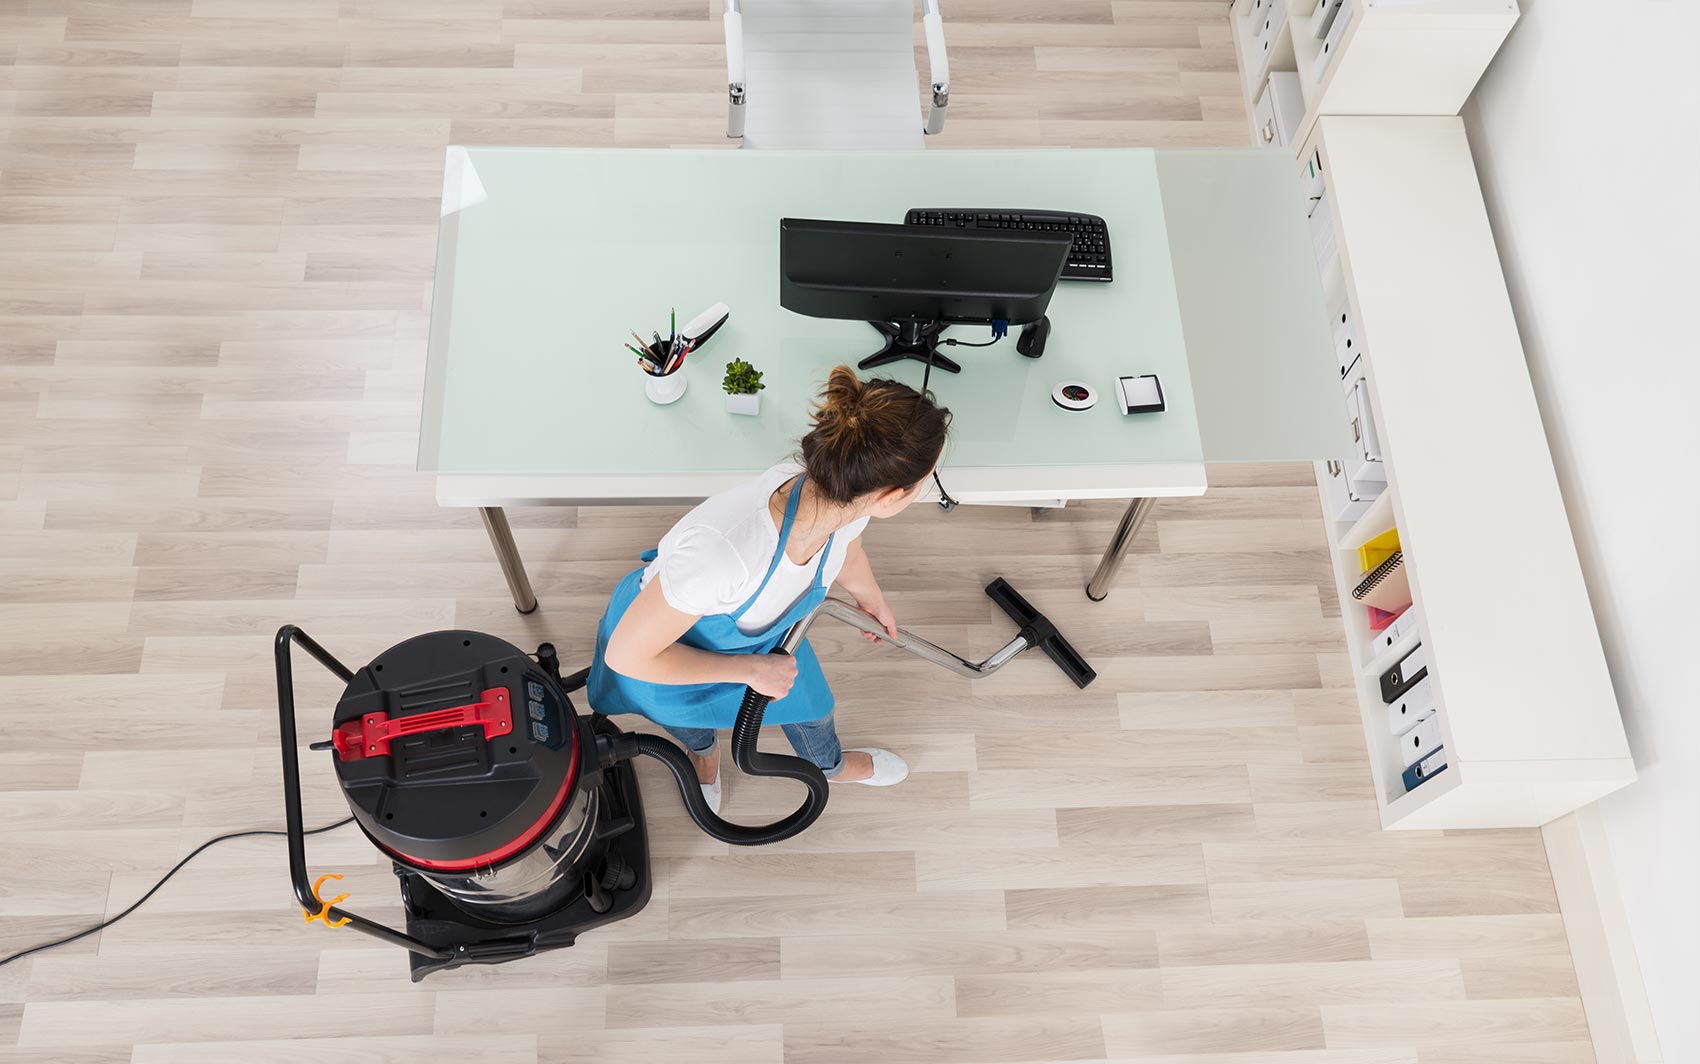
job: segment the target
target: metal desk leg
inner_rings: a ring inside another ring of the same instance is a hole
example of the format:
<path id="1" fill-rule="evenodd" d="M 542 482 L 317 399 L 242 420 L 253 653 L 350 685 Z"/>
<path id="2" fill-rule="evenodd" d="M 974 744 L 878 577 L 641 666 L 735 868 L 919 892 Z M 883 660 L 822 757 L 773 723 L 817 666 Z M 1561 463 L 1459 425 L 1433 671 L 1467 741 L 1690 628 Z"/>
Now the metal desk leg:
<path id="1" fill-rule="evenodd" d="M 538 604 L 525 570 L 504 511 L 501 507 L 480 507 L 479 511 L 512 596 L 516 610 L 523 615 L 535 612 Z"/>
<path id="2" fill-rule="evenodd" d="M 1148 516 L 1154 504 L 1154 500 L 1149 498 L 1134 498 L 1123 515 L 1111 540 L 1105 551 L 1095 572 L 1086 587 L 1086 594 L 1093 601 L 1102 601 L 1107 595 L 1110 584 L 1130 549 L 1140 528 Z"/>

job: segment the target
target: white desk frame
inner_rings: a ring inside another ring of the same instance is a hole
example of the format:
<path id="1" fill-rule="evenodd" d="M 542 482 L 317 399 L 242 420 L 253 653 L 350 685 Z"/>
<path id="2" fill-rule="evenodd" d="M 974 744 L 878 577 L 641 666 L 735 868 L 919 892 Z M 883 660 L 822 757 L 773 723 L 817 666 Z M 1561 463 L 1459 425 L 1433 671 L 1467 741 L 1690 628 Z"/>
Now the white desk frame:
<path id="1" fill-rule="evenodd" d="M 725 473 L 601 476 L 439 475 L 435 483 L 439 506 L 478 508 L 518 612 L 532 613 L 538 605 L 504 510 L 514 506 L 689 505 L 756 477 L 760 469 Z M 1121 466 L 978 468 L 941 471 L 952 498 L 965 505 L 1023 505 L 1033 507 L 1059 507 L 1071 501 L 1115 499 L 1130 501 L 1085 591 L 1093 601 L 1102 601 L 1156 498 L 1199 496 L 1208 488 L 1202 463 L 1162 463 Z M 929 489 L 921 501 L 936 501 L 936 493 Z"/>

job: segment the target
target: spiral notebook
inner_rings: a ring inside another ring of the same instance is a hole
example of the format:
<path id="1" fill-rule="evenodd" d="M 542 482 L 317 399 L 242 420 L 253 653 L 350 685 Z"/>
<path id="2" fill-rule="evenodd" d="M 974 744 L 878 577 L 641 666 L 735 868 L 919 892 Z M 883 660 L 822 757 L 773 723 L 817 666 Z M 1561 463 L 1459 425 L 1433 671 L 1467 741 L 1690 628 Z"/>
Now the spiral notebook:
<path id="1" fill-rule="evenodd" d="M 1407 572 L 1404 566 L 1402 552 L 1396 552 L 1367 573 L 1353 591 L 1353 598 L 1368 606 L 1395 613 L 1409 606 L 1412 600 Z"/>

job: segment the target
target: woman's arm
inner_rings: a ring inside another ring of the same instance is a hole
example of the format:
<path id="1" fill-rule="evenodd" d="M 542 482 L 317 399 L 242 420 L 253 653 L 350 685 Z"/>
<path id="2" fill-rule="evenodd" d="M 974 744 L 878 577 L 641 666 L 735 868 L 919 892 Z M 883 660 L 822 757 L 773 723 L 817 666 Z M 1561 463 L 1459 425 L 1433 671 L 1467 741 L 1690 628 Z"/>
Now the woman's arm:
<path id="1" fill-rule="evenodd" d="M 877 620 L 894 640 L 897 636 L 897 627 L 893 612 L 887 603 L 875 577 L 859 536 L 849 544 L 845 561 L 836 582 L 852 594 L 859 608 Z M 864 638 L 877 643 L 878 637 L 864 633 Z"/>
<path id="2" fill-rule="evenodd" d="M 721 654 L 681 644 L 677 641 L 697 620 L 698 616 L 680 612 L 668 604 L 661 590 L 662 577 L 658 574 L 638 595 L 616 625 L 605 652 L 604 661 L 613 671 L 640 681 L 670 685 L 709 683 L 746 684 L 775 699 L 785 697 L 797 672 L 794 660 L 781 655 Z"/>

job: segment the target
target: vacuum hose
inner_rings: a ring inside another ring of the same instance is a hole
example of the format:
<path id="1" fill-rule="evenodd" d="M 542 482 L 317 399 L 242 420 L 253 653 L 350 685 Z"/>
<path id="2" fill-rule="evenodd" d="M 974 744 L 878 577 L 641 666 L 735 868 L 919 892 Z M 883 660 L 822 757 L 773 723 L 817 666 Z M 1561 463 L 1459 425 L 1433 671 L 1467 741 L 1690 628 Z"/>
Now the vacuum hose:
<path id="1" fill-rule="evenodd" d="M 702 830 L 713 838 L 735 845 L 763 845 L 787 839 L 806 829 L 824 812 L 828 799 L 829 785 L 820 768 L 800 757 L 757 750 L 758 736 L 770 698 L 747 686 L 732 731 L 732 752 L 735 765 L 747 775 L 789 778 L 802 782 L 809 791 L 802 804 L 788 816 L 767 825 L 739 825 L 723 819 L 710 809 L 700 787 L 692 760 L 684 750 L 664 737 L 647 734 L 634 734 L 637 751 L 661 761 L 670 769 L 680 788 L 687 813 Z"/>
<path id="2" fill-rule="evenodd" d="M 747 686 L 733 727 L 732 752 L 737 767 L 748 775 L 790 778 L 805 784 L 809 792 L 802 805 L 787 817 L 764 826 L 730 824 L 708 808 L 690 757 L 674 743 L 656 735 L 623 733 L 598 739 L 607 743 L 604 760 L 627 760 L 641 753 L 663 761 L 674 775 L 691 819 L 711 837 L 736 845 L 758 845 L 780 841 L 807 829 L 826 809 L 829 786 L 819 768 L 803 758 L 758 751 L 757 740 L 769 698 Z M 1020 628 L 1013 639 L 981 662 L 970 661 L 900 628 L 894 635 L 850 602 L 828 598 L 790 629 L 774 653 L 789 654 L 797 650 L 811 624 L 821 616 L 831 617 L 907 652 L 969 679 L 990 676 L 1030 647 L 1038 647 L 1081 689 L 1094 681 L 1096 672 L 1048 620 L 999 576 L 984 590 Z M 572 676 L 568 691 L 584 685 L 588 669 Z M 551 647 L 548 660 L 555 662 Z"/>

